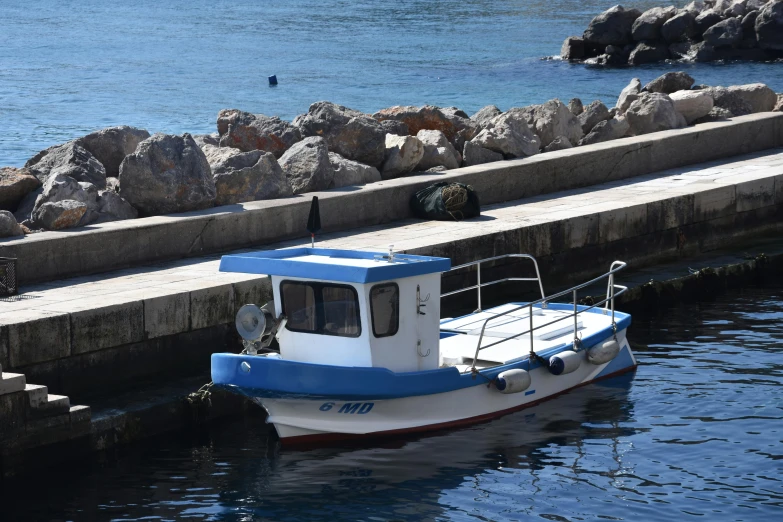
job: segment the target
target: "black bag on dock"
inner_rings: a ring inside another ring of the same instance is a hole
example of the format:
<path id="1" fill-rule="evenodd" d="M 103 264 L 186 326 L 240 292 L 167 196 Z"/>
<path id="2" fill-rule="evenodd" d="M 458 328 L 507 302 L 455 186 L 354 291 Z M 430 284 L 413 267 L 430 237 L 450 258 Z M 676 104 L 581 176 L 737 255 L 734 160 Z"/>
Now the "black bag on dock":
<path id="1" fill-rule="evenodd" d="M 459 183 L 438 182 L 417 192 L 411 197 L 410 204 L 413 211 L 416 216 L 423 219 L 440 220 L 459 220 L 472 218 L 480 215 L 480 205 L 478 196 L 471 186 Z"/>

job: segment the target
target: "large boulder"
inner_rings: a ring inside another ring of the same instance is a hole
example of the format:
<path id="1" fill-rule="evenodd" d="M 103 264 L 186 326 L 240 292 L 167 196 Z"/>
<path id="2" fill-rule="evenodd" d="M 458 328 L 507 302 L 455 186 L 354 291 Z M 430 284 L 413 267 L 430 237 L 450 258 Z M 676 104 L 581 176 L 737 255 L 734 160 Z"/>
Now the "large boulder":
<path id="1" fill-rule="evenodd" d="M 749 105 L 752 113 L 765 112 L 773 111 L 777 102 L 777 95 L 773 90 L 763 83 L 748 84 L 728 87 L 728 91 L 738 97 Z"/>
<path id="2" fill-rule="evenodd" d="M 774 106 L 773 111 L 778 112 L 783 112 L 783 94 L 779 93 L 777 95 L 777 99 L 775 107 Z"/>
<path id="3" fill-rule="evenodd" d="M 655 7 L 644 12 L 634 21 L 631 32 L 632 37 L 635 41 L 658 40 L 661 36 L 661 27 L 678 12 L 675 7 L 669 7 Z"/>
<path id="4" fill-rule="evenodd" d="M 425 171 L 433 167 L 442 166 L 447 169 L 454 169 L 459 168 L 462 160 L 461 155 L 452 145 L 441 131 L 433 130 L 420 130 L 416 136 L 424 146 L 424 153 L 415 170 Z"/>
<path id="5" fill-rule="evenodd" d="M 687 123 L 690 124 L 694 121 L 707 115 L 713 107 L 714 103 L 712 96 L 707 92 L 699 90 L 680 90 L 669 95 L 674 104 L 675 110 L 684 116 Z"/>
<path id="6" fill-rule="evenodd" d="M 551 152 L 573 148 L 573 144 L 565 137 L 561 136 L 557 136 L 551 143 L 544 147 L 543 152 Z"/>
<path id="7" fill-rule="evenodd" d="M 463 150 L 463 166 L 469 166 L 483 164 L 503 160 L 504 158 L 502 154 L 485 148 L 472 141 L 465 142 Z"/>
<path id="8" fill-rule="evenodd" d="M 43 183 L 51 176 L 62 175 L 67 175 L 79 181 L 89 182 L 100 188 L 104 188 L 106 184 L 106 172 L 103 165 L 89 152 L 75 141 L 71 141 L 64 144 L 51 147 L 40 152 L 26 163 L 25 167 Z"/>
<path id="9" fill-rule="evenodd" d="M 270 117 L 263 115 L 258 115 L 233 109 L 226 109 L 219 112 L 217 120 L 218 132 L 220 136 L 220 146 L 236 148 L 244 152 L 255 150 L 261 150 L 273 153 L 277 159 L 295 143 L 301 140 L 301 135 L 299 129 L 277 117 Z"/>
<path id="10" fill-rule="evenodd" d="M 538 153 L 541 146 L 541 140 L 531 130 L 527 123 L 526 114 L 513 109 L 494 118 L 486 124 L 484 129 L 471 141 L 477 145 L 503 155 L 506 158 L 515 158 L 531 156 Z"/>
<path id="11" fill-rule="evenodd" d="M 588 134 L 597 123 L 611 118 L 609 109 L 599 100 L 596 100 L 585 107 L 583 112 L 577 117 L 584 134 Z"/>
<path id="12" fill-rule="evenodd" d="M 669 19 L 661 26 L 660 31 L 662 39 L 669 43 L 681 42 L 692 38 L 696 36 L 695 25 L 695 15 L 689 11 L 683 10 Z"/>
<path id="13" fill-rule="evenodd" d="M 668 72 L 650 82 L 644 86 L 643 90 L 649 92 L 657 92 L 666 94 L 670 94 L 678 91 L 690 89 L 694 83 L 694 79 L 685 72 L 680 71 L 678 72 Z"/>
<path id="14" fill-rule="evenodd" d="M 493 105 L 487 105 L 478 111 L 470 117 L 471 120 L 480 126 L 482 126 L 487 123 L 495 117 L 503 113 L 497 106 Z"/>
<path id="15" fill-rule="evenodd" d="M 21 236 L 25 234 L 12 213 L 6 210 L 0 210 L 0 238 Z"/>
<path id="16" fill-rule="evenodd" d="M 55 230 L 77 226 L 85 226 L 90 224 L 136 218 L 139 214 L 128 202 L 112 190 L 100 190 L 90 183 L 78 182 L 69 176 L 57 175 L 49 178 L 43 187 L 42 193 L 36 200 L 30 221 L 34 227 Z M 84 205 L 84 213 L 80 210 Z M 80 219 L 75 219 L 78 214 Z"/>
<path id="17" fill-rule="evenodd" d="M 128 126 L 119 126 L 102 129 L 87 135 L 76 142 L 93 155 L 105 168 L 106 176 L 116 177 L 119 173 L 119 167 L 125 156 L 134 152 L 140 142 L 150 137 L 149 131 Z"/>
<path id="18" fill-rule="evenodd" d="M 203 150 L 210 165 L 216 189 L 216 197 L 215 204 L 219 206 L 266 199 L 270 199 L 289 196 L 293 193 L 290 185 L 280 166 L 272 153 L 258 150 L 246 152 L 242 152 L 236 149 L 225 147 L 217 147 L 206 145 Z"/>
<path id="19" fill-rule="evenodd" d="M 704 116 L 693 121 L 692 124 L 695 125 L 703 123 L 707 123 L 719 121 L 725 121 L 730 118 L 734 116 L 729 110 L 720 107 L 714 106 L 713 107 L 708 114 Z"/>
<path id="20" fill-rule="evenodd" d="M 81 222 L 88 210 L 88 206 L 83 203 L 75 200 L 63 200 L 59 201 L 46 203 L 37 207 L 33 216 L 33 220 L 36 226 L 49 230 L 59 230 L 79 226 Z"/>
<path id="21" fill-rule="evenodd" d="M 383 179 L 389 179 L 398 177 L 413 171 L 424 156 L 424 146 L 420 140 L 413 136 L 401 136 L 386 134 L 386 150 L 384 162 L 380 171 Z"/>
<path id="22" fill-rule="evenodd" d="M 411 135 L 415 135 L 421 130 L 441 130 L 455 147 L 460 150 L 464 141 L 472 139 L 479 130 L 479 125 L 474 122 L 455 113 L 438 107 L 428 105 L 423 107 L 407 106 L 397 106 L 384 109 L 373 114 L 373 118 L 379 121 L 390 120 L 397 120 L 406 124 Z"/>
<path id="23" fill-rule="evenodd" d="M 40 180 L 34 176 L 30 170 L 24 168 L 20 169 L 9 167 L 0 168 L 0 210 L 15 211 L 22 200 L 26 195 L 42 185 Z"/>
<path id="24" fill-rule="evenodd" d="M 691 59 L 693 54 L 695 54 L 693 42 L 689 41 L 679 42 L 673 43 L 669 45 L 669 52 L 672 59 L 678 60 L 687 59 Z"/>
<path id="25" fill-rule="evenodd" d="M 634 101 L 624 114 L 630 126 L 630 134 L 639 135 L 654 132 L 685 127 L 687 123 L 683 115 L 676 111 L 673 101 L 668 95 L 660 93 L 642 93 L 638 99 Z"/>
<path id="26" fill-rule="evenodd" d="M 637 18 L 641 17 L 641 12 L 635 9 L 626 9 L 619 5 L 617 5 L 593 18 L 585 31 L 583 36 L 585 41 L 595 45 L 602 46 L 612 45 L 623 46 L 632 41 L 632 27 Z"/>
<path id="27" fill-rule="evenodd" d="M 394 134 L 402 136 L 410 135 L 410 131 L 407 125 L 401 121 L 393 120 L 385 120 L 380 122 L 379 122 L 381 126 L 386 134 Z"/>
<path id="28" fill-rule="evenodd" d="M 191 135 L 186 133 L 181 136 L 156 134 L 140 143 L 136 151 L 125 158 L 120 166 L 119 182 L 120 186 L 119 194 L 143 215 L 156 215 L 199 210 L 214 206 L 216 191 L 209 164 L 203 152 Z"/>
<path id="29" fill-rule="evenodd" d="M 590 133 L 580 140 L 579 145 L 588 145 L 621 138 L 627 135 L 630 129 L 630 125 L 624 117 L 617 117 L 600 122 L 594 126 Z"/>
<path id="30" fill-rule="evenodd" d="M 111 190 L 99 190 L 97 201 L 98 208 L 97 217 L 92 223 L 99 223 L 129 219 L 134 219 L 138 217 L 138 211 L 117 193 Z"/>
<path id="31" fill-rule="evenodd" d="M 289 183 L 294 194 L 317 191 L 327 190 L 333 182 L 334 171 L 329 160 L 328 147 L 323 137 L 312 136 L 303 139 L 288 149 L 278 161 Z"/>
<path id="32" fill-rule="evenodd" d="M 714 106 L 722 108 L 731 112 L 733 116 L 741 116 L 753 113 L 753 106 L 738 92 L 722 86 L 716 87 L 708 87 L 702 90 L 709 93 L 712 97 L 714 102 Z"/>
<path id="33" fill-rule="evenodd" d="M 763 49 L 778 51 L 783 51 L 783 0 L 775 0 L 768 3 L 760 10 L 755 22 L 755 30 L 759 46 Z"/>
<path id="34" fill-rule="evenodd" d="M 362 185 L 382 180 L 379 170 L 374 167 L 345 158 L 333 152 L 329 152 L 329 160 L 334 171 L 333 180 L 329 188 L 338 188 L 348 186 Z"/>
<path id="35" fill-rule="evenodd" d="M 667 43 L 653 42 L 648 43 L 644 42 L 639 42 L 631 52 L 628 59 L 628 63 L 632 65 L 638 65 L 650 63 L 654 63 L 668 59 L 670 57 Z"/>
<path id="36" fill-rule="evenodd" d="M 583 38 L 572 36 L 571 37 L 567 37 L 561 47 L 560 57 L 564 60 L 580 60 L 584 58 L 586 54 L 585 51 L 585 43 Z"/>
<path id="37" fill-rule="evenodd" d="M 572 98 L 568 103 L 568 108 L 575 116 L 579 116 L 584 110 L 584 106 L 580 98 Z"/>
<path id="38" fill-rule="evenodd" d="M 703 41 L 715 48 L 730 47 L 737 45 L 743 39 L 743 32 L 741 22 L 738 18 L 729 18 L 719 22 L 707 29 L 703 34 Z"/>
<path id="39" fill-rule="evenodd" d="M 543 104 L 511 109 L 524 115 L 528 124 L 540 138 L 542 146 L 549 145 L 557 136 L 564 136 L 572 143 L 577 143 L 584 135 L 579 121 L 568 108 L 558 99 L 552 99 Z"/>
<path id="40" fill-rule="evenodd" d="M 694 29 L 697 35 L 701 35 L 710 27 L 724 19 L 721 14 L 712 9 L 708 9 L 703 11 L 695 17 L 694 24 Z"/>
<path id="41" fill-rule="evenodd" d="M 629 84 L 622 89 L 615 106 L 617 110 L 618 114 L 623 114 L 638 97 L 641 91 L 642 86 L 639 78 L 633 78 Z"/>
<path id="42" fill-rule="evenodd" d="M 324 138 L 329 150 L 349 159 L 377 167 L 381 165 L 384 159 L 386 130 L 378 121 L 358 111 L 326 101 L 313 103 L 309 108 L 308 113 L 297 117 L 293 123 L 300 131 L 303 137 L 319 136 Z"/>
<path id="43" fill-rule="evenodd" d="M 755 24 L 757 17 L 758 19 L 759 12 L 758 10 L 754 10 L 749 12 L 742 18 L 741 25 L 743 33 L 746 37 L 752 34 L 755 41 Z"/>

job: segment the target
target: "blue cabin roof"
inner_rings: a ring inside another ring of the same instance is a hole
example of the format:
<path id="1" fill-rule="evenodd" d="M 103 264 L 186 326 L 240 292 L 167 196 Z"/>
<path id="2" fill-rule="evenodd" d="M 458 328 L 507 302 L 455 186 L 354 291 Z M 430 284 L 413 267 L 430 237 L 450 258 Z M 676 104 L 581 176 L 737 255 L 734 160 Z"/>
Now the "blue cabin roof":
<path id="1" fill-rule="evenodd" d="M 385 253 L 317 248 L 295 248 L 288 249 L 251 252 L 221 257 L 220 271 L 296 277 L 339 282 L 368 283 L 404 278 L 426 274 L 444 272 L 450 269 L 451 265 L 449 258 L 395 254 L 392 263 L 385 259 L 377 259 Z"/>

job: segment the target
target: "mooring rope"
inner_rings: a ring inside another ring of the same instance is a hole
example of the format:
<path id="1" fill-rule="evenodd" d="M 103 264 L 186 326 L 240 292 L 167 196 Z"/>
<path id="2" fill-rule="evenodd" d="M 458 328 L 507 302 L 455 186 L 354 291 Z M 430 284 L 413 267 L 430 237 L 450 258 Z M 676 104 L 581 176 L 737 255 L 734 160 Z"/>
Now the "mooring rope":
<path id="1" fill-rule="evenodd" d="M 463 187 L 457 184 L 450 184 L 442 189 L 441 196 L 447 211 L 455 220 L 459 220 L 463 217 L 456 217 L 454 213 L 461 213 L 461 212 L 468 200 L 468 191 Z"/>

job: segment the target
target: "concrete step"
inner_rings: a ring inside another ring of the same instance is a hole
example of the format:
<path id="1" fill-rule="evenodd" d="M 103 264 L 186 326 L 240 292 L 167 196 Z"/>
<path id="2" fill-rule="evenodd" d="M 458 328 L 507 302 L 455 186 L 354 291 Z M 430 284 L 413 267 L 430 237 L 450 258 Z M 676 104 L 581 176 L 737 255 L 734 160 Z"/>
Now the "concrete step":
<path id="1" fill-rule="evenodd" d="M 66 396 L 49 394 L 47 386 L 33 385 L 27 384 L 24 390 L 27 396 L 32 416 L 50 416 L 68 413 L 70 409 L 70 399 Z"/>
<path id="2" fill-rule="evenodd" d="M 2 366 L 0 366 L 0 395 L 4 395 L 21 391 L 25 389 L 26 379 L 23 374 L 9 373 L 2 373 Z"/>
<path id="3" fill-rule="evenodd" d="M 35 409 L 47 402 L 48 392 L 48 387 L 46 386 L 30 384 L 26 384 L 24 391 L 27 396 L 29 405 L 30 407 Z"/>

